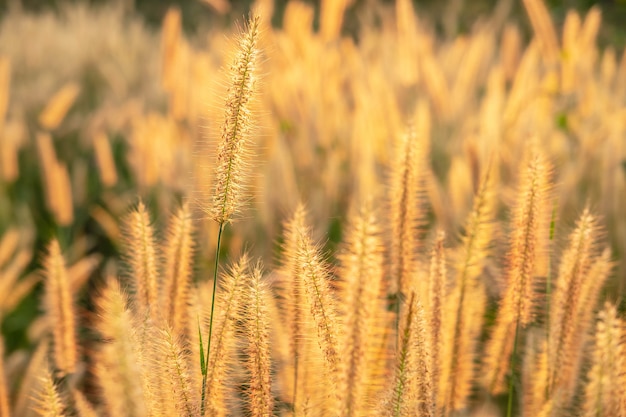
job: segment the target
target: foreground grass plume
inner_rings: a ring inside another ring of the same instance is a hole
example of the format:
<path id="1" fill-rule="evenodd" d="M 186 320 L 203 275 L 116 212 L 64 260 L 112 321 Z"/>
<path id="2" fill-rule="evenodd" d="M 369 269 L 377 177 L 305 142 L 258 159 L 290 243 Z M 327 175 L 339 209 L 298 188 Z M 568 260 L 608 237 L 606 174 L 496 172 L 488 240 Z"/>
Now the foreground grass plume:
<path id="1" fill-rule="evenodd" d="M 136 316 L 128 307 L 128 298 L 121 288 L 117 280 L 110 277 L 97 302 L 98 319 L 96 329 L 102 338 L 103 342 L 95 354 L 96 362 L 94 371 L 97 383 L 103 394 L 105 400 L 104 407 L 109 415 L 136 417 L 144 416 L 147 412 L 147 392 L 148 387 L 146 363 L 148 340 L 141 343 L 141 335 L 139 323 L 144 319 Z"/>
<path id="2" fill-rule="evenodd" d="M 351 218 L 344 245 L 339 255 L 340 264 L 338 290 L 339 298 L 344 301 L 338 304 L 345 330 L 340 341 L 341 352 L 340 387 L 341 399 L 341 415 L 350 416 L 362 415 L 372 408 L 371 398 L 380 394 L 381 385 L 384 385 L 383 370 L 378 369 L 377 356 L 381 341 L 385 340 L 386 318 L 384 313 L 383 282 L 383 245 L 379 222 L 370 202 L 364 204 Z"/>
<path id="3" fill-rule="evenodd" d="M 438 408 L 444 412 L 451 412 L 465 406 L 471 385 L 475 377 L 476 344 L 482 323 L 482 318 L 485 307 L 485 289 L 479 278 L 490 254 L 494 231 L 495 211 L 496 163 L 492 160 L 487 166 L 483 174 L 473 202 L 473 207 L 466 222 L 466 232 L 462 238 L 461 261 L 455 263 L 456 273 L 453 285 L 445 301 L 444 321 L 442 329 L 441 362 L 437 400 Z"/>
<path id="4" fill-rule="evenodd" d="M 157 403 L 156 407 L 164 408 L 164 404 L 174 404 L 173 411 L 177 416 L 186 417 L 195 417 L 199 416 L 198 387 L 194 386 L 194 380 L 189 369 L 188 350 L 184 348 L 184 339 L 174 333 L 172 329 L 165 328 L 159 331 L 156 336 L 158 341 L 156 344 L 156 357 L 158 362 L 153 364 L 153 368 L 154 372 L 159 374 L 164 381 L 162 383 L 163 395 Z"/>
<path id="5" fill-rule="evenodd" d="M 546 252 L 549 228 L 549 207 L 550 177 L 551 169 L 542 153 L 536 149 L 531 151 L 522 165 L 519 182 L 518 200 L 512 214 L 511 239 L 507 259 L 505 290 L 500 303 L 496 324 L 486 348 L 486 354 L 484 360 L 484 377 L 486 387 L 494 393 L 504 392 L 506 374 L 514 365 L 508 365 L 516 360 L 515 356 L 520 330 L 530 324 L 539 309 L 538 286 L 536 265 Z M 512 393 L 508 394 L 512 399 Z"/>
<path id="6" fill-rule="evenodd" d="M 427 171 L 426 160 L 428 152 L 426 146 L 427 138 L 418 137 L 416 127 L 410 124 L 406 133 L 400 136 L 396 149 L 396 153 L 390 176 L 390 207 L 392 231 L 391 246 L 391 290 L 396 296 L 396 313 L 399 314 L 399 310 L 403 300 L 412 286 L 412 280 L 416 271 L 416 260 L 417 252 L 421 244 L 420 228 L 424 226 L 425 216 L 425 199 Z"/>
<path id="7" fill-rule="evenodd" d="M 132 211 L 126 219 L 125 226 L 126 249 L 125 254 L 128 267 L 129 286 L 134 292 L 135 307 L 140 316 L 151 319 L 155 322 L 160 319 L 160 313 L 158 309 L 158 290 L 159 256 L 157 252 L 157 243 L 155 234 L 149 214 L 144 203 L 140 201 L 136 209 Z"/>
<path id="8" fill-rule="evenodd" d="M 192 287 L 192 271 L 194 250 L 193 227 L 189 205 L 183 205 L 171 219 L 167 235 L 167 241 L 163 251 L 164 259 L 164 268 L 163 281 L 161 286 L 160 303 L 166 316 L 167 322 L 176 336 L 189 337 L 191 319 L 189 314 L 190 294 Z"/>
<path id="9" fill-rule="evenodd" d="M 431 342 L 431 366 L 433 403 L 436 404 L 439 389 L 438 385 L 443 361 L 441 348 L 444 344 L 442 327 L 443 321 L 446 317 L 443 316 L 448 284 L 446 257 L 444 245 L 445 235 L 444 231 L 438 231 L 434 246 L 431 253 L 430 273 L 428 280 L 428 301 L 426 312 L 427 327 L 430 333 L 429 335 Z"/>
<path id="10" fill-rule="evenodd" d="M 63 402 L 59 393 L 58 388 L 55 384 L 51 371 L 46 363 L 44 369 L 40 370 L 40 380 L 41 388 L 37 398 L 35 412 L 42 417 L 63 417 L 67 416 L 66 407 Z"/>
<path id="11" fill-rule="evenodd" d="M 249 259 L 245 254 L 229 271 L 221 276 L 221 283 L 217 306 L 217 316 L 213 325 L 215 330 L 211 334 L 212 338 L 210 356 L 206 357 L 206 369 L 207 375 L 206 384 L 203 379 L 203 397 L 202 402 L 206 412 L 212 416 L 220 416 L 227 415 L 229 403 L 232 399 L 232 387 L 225 383 L 229 378 L 236 363 L 236 324 L 242 319 L 241 314 L 242 310 L 243 294 L 246 282 L 249 282 Z"/>
<path id="12" fill-rule="evenodd" d="M 217 153 L 215 180 L 212 205 L 209 211 L 211 218 L 219 224 L 223 224 L 232 221 L 233 217 L 240 209 L 245 200 L 244 191 L 246 186 L 247 172 L 247 167 L 249 160 L 251 133 L 255 123 L 251 103 L 255 96 L 258 82 L 257 77 L 259 31 L 260 17 L 252 16 L 249 20 L 246 30 L 240 37 L 237 54 L 230 68 L 230 82 L 225 105 L 225 115 L 221 130 L 221 138 L 218 146 Z"/>
<path id="13" fill-rule="evenodd" d="M 625 362 L 623 351 L 625 347 L 623 320 L 618 317 L 615 306 L 606 303 L 603 309 L 598 315 L 597 319 L 595 341 L 592 350 L 592 365 L 587 374 L 588 382 L 585 389 L 582 416 L 606 417 L 611 416 L 622 416 L 623 407 L 626 396 L 623 389 Z"/>
<path id="14" fill-rule="evenodd" d="M 397 417 L 417 415 L 427 417 L 435 417 L 432 386 L 430 346 L 424 309 L 414 293 L 412 293 L 404 309 L 401 324 L 400 344 L 397 352 L 395 374 L 392 380 L 392 385 L 387 398 L 383 400 L 381 415 Z"/>
<path id="15" fill-rule="evenodd" d="M 249 276 L 250 280 L 245 284 L 242 307 L 244 311 L 242 315 L 244 324 L 244 331 L 247 342 L 246 354 L 247 358 L 246 363 L 249 377 L 249 381 L 247 404 L 252 417 L 271 416 L 273 412 L 274 399 L 271 386 L 271 373 L 270 340 L 269 336 L 270 328 L 268 305 L 270 294 L 267 285 L 262 279 L 261 268 L 257 265 Z"/>
<path id="16" fill-rule="evenodd" d="M 337 316 L 337 308 L 334 297 L 330 287 L 330 275 L 327 266 L 322 258 L 319 248 L 312 242 L 310 228 L 305 222 L 305 209 L 300 206 L 296 211 L 296 220 L 294 233 L 295 253 L 287 255 L 293 258 L 293 268 L 298 275 L 295 279 L 300 283 L 296 289 L 304 305 L 309 307 L 307 311 L 302 311 L 303 315 L 310 315 L 309 320 L 302 318 L 304 322 L 308 321 L 316 327 L 317 341 L 324 361 L 322 370 L 328 380 L 333 382 L 323 389 L 326 393 L 326 401 L 322 404 L 316 406 L 326 410 L 329 415 L 335 415 L 338 411 L 338 393 L 330 387 L 338 385 L 340 362 L 338 341 L 341 333 Z M 310 337 L 311 328 L 303 327 L 307 334 L 296 334 L 294 328 L 294 337 L 299 338 Z M 312 373 L 308 372 L 309 378 Z"/>
<path id="17" fill-rule="evenodd" d="M 549 357 L 550 370 L 549 375 L 549 388 L 550 395 L 559 398 L 562 403 L 568 403 L 573 395 L 581 358 L 581 349 L 585 341 L 591 318 L 581 322 L 581 312 L 588 309 L 590 305 L 594 305 L 598 300 L 589 300 L 584 298 L 582 292 L 586 280 L 593 278 L 588 275 L 597 251 L 599 228 L 597 218 L 586 208 L 579 219 L 575 230 L 570 234 L 568 247 L 562 255 L 551 304 L 552 308 L 550 326 Z M 594 277 L 599 278 L 603 281 L 606 277 Z"/>
<path id="18" fill-rule="evenodd" d="M 284 281 L 278 293 L 284 299 L 283 306 L 283 315 L 289 335 L 290 355 L 293 360 L 293 376 L 288 376 L 287 379 L 292 378 L 291 404 L 295 412 L 300 409 L 300 405 L 306 396 L 305 373 L 305 362 L 308 342 L 306 335 L 314 329 L 311 318 L 308 312 L 309 308 L 305 294 L 302 266 L 298 261 L 298 255 L 299 235 L 306 224 L 306 209 L 299 203 L 292 217 L 284 226 L 283 258 L 280 272 L 284 277 Z"/>
<path id="19" fill-rule="evenodd" d="M 45 289 L 45 308 L 47 316 L 53 335 L 54 363 L 56 371 L 61 375 L 70 374 L 75 372 L 78 359 L 78 347 L 76 338 L 76 323 L 73 297 L 71 292 L 69 278 L 58 240 L 52 240 L 48 247 L 48 253 L 44 261 Z"/>

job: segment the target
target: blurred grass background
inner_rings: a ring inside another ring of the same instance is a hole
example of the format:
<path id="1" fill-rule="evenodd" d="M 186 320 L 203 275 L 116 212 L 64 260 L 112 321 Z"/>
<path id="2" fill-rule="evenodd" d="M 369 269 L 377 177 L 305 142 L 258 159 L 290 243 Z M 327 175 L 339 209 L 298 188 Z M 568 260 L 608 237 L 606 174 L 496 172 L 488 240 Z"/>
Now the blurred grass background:
<path id="1" fill-rule="evenodd" d="M 158 28 L 169 7 L 176 6 L 181 10 L 183 26 L 187 34 L 196 33 L 200 27 L 219 25 L 226 26 L 247 13 L 254 0 L 228 1 L 181 0 L 177 1 L 159 0 L 0 0 L 0 11 L 4 14 L 11 8 L 20 8 L 28 12 L 41 12 L 47 10 L 57 10 L 68 3 L 83 3 L 94 6 L 117 3 L 125 10 L 137 12 L 151 28 Z M 467 32 L 478 19 L 494 10 L 499 2 L 498 0 L 412 0 L 416 11 L 428 17 L 435 25 L 439 34 L 450 37 Z M 599 6 L 603 13 L 603 25 L 598 37 L 600 46 L 613 45 L 617 48 L 626 46 L 626 0 L 549 0 L 545 1 L 556 24 L 561 27 L 568 10 L 575 10 L 584 15 L 592 6 Z M 347 11 L 344 23 L 344 33 L 356 33 L 357 15 L 361 9 L 367 7 L 368 0 L 355 0 Z M 526 36 L 530 36 L 531 29 L 521 2 L 510 1 L 510 17 L 517 21 L 526 31 Z M 275 0 L 275 11 L 272 22 L 275 27 L 280 27 L 285 7 L 289 0 Z M 314 25 L 318 25 L 320 0 L 305 0 L 304 2 L 313 5 L 317 11 Z M 214 8 L 212 4 L 226 5 L 225 8 Z M 383 3 L 393 4 L 394 0 L 383 0 Z"/>
<path id="2" fill-rule="evenodd" d="M 227 31 L 248 12 L 251 1 L 236 2 L 188 0 L 184 1 L 124 0 L 117 1 L 1 0 L 0 5 L 0 54 L 13 57 L 7 127 L 17 137 L 34 137 L 41 129 L 40 113 L 62 83 L 71 82 L 78 86 L 80 93 L 60 126 L 53 129 L 58 159 L 68 164 L 74 191 L 83 190 L 74 195 L 74 219 L 68 226 L 60 226 L 46 206 L 45 179 L 41 178 L 34 143 L 29 143 L 19 155 L 20 175 L 14 181 L 0 182 L 0 233 L 16 225 L 26 231 L 22 239 L 32 241 L 32 259 L 25 271 L 35 274 L 39 264 L 39 255 L 52 235 L 58 236 L 72 265 L 88 257 L 102 256 L 106 260 L 119 258 L 119 242 L 115 222 L 140 195 L 151 205 L 159 227 L 173 205 L 189 192 L 187 185 L 179 182 L 192 162 L 176 153 L 176 144 L 171 145 L 171 163 L 158 162 L 152 170 L 172 169 L 171 176 L 158 172 L 160 182 L 142 178 L 127 155 L 145 152 L 144 148 L 133 150 L 126 137 L 141 128 L 144 132 L 173 131 L 181 140 L 193 142 L 201 133 L 191 117 L 170 119 L 159 116 L 171 110 L 168 96 L 156 82 L 160 76 L 160 29 L 167 11 L 174 5 L 181 11 L 183 29 L 190 45 L 208 49 L 207 59 L 214 68 L 223 64 L 219 37 L 206 36 Z M 526 45 L 532 35 L 532 28 L 520 1 L 492 1 L 414 1 L 415 10 L 442 42 L 470 32 L 485 16 L 500 12 L 506 20 L 516 21 Z M 561 27 L 568 9 L 577 9 L 582 16 L 593 6 L 601 7 L 603 22 L 598 35 L 599 50 L 611 45 L 620 55 L 626 45 L 626 0 L 600 1 L 571 0 L 546 2 L 556 27 Z M 8 352 L 30 344 L 26 330 L 39 314 L 39 289 L 32 292 L 2 320 L 2 331 L 6 336 Z M 96 169 L 89 139 L 103 127 L 107 126 L 118 176 L 117 182 L 111 187 L 104 186 Z M 324 220 L 321 234 L 326 236 L 329 250 L 341 239 L 341 219 L 348 203 L 339 190 L 337 204 L 318 214 Z M 342 32 L 358 41 L 360 16 L 376 3 L 392 6 L 392 1 L 355 0 L 347 9 Z M 255 236 L 269 254 L 275 249 L 275 234 L 258 220 L 242 235 Z M 287 1 L 275 1 L 272 25 L 280 28 Z M 443 172 L 450 166 L 450 159 L 435 148 L 433 166 Z M 281 134 L 288 138 L 296 135 L 299 127 L 286 118 L 280 121 Z M 88 271 L 88 275 L 96 279 L 112 262 L 101 262 Z M 562 112 L 556 121 L 566 132 L 569 128 L 568 112 Z M 313 28 L 318 28 L 319 2 L 308 1 L 314 7 Z M 328 149 L 319 146 L 317 158 L 324 159 Z M 91 308 L 87 296 L 82 302 L 86 312 Z M 614 281 L 612 291 L 622 286 L 622 281 Z M 226 245 L 243 245 L 241 241 L 232 242 L 227 238 Z M 579 186 L 593 189 L 592 180 Z M 86 291 L 97 286 L 97 282 L 89 282 Z M 204 251 L 211 254 L 211 246 Z"/>

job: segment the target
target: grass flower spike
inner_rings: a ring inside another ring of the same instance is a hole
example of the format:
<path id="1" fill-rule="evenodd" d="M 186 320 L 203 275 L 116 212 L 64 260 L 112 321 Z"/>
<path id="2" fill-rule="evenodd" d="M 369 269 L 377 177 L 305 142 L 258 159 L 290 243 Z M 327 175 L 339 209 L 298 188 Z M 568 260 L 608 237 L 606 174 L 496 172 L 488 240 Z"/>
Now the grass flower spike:
<path id="1" fill-rule="evenodd" d="M 253 124 L 252 111 L 250 105 L 255 92 L 256 84 L 256 64 L 258 53 L 257 47 L 259 35 L 259 17 L 253 17 L 249 19 L 247 31 L 240 40 L 238 53 L 230 69 L 230 84 L 225 106 L 225 118 L 222 126 L 221 139 L 217 152 L 217 156 L 213 202 L 210 212 L 211 218 L 220 224 L 229 222 L 242 205 L 247 155 L 247 144 Z"/>

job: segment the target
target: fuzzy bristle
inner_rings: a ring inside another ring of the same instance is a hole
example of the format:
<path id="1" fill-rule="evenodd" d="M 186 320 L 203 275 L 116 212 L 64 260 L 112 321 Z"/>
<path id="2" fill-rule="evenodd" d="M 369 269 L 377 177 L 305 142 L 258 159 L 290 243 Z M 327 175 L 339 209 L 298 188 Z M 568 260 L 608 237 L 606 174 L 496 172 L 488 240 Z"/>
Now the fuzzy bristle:
<path id="1" fill-rule="evenodd" d="M 150 317 L 154 322 L 158 321 L 160 313 L 157 308 L 158 296 L 158 259 L 155 235 L 151 222 L 150 216 L 145 205 L 140 200 L 135 211 L 131 212 L 125 222 L 126 258 L 129 270 L 128 274 L 130 287 L 134 290 L 134 297 L 136 312 L 143 318 Z"/>
<path id="2" fill-rule="evenodd" d="M 176 416 L 193 417 L 199 416 L 199 402 L 195 396 L 201 390 L 194 386 L 194 381 L 190 376 L 188 352 L 184 348 L 181 342 L 175 335 L 172 329 L 167 328 L 158 331 L 157 336 L 158 340 L 155 344 L 158 362 L 154 364 L 156 374 L 160 373 L 163 379 L 162 383 L 164 390 L 164 395 L 158 403 L 162 409 L 164 403 L 173 403 Z"/>
<path id="3" fill-rule="evenodd" d="M 538 150 L 532 150 L 528 158 L 522 165 L 517 203 L 513 213 L 511 239 L 508 255 L 508 261 L 504 294 L 501 300 L 495 327 L 492 336 L 485 349 L 484 367 L 485 371 L 484 377 L 485 385 L 492 393 L 502 392 L 505 387 L 505 377 L 510 368 L 510 359 L 515 347 L 517 327 L 525 328 L 532 321 L 538 308 L 538 297 L 536 292 L 537 282 L 537 265 L 540 257 L 544 254 L 549 232 L 549 208 L 547 203 L 550 190 L 550 168 L 543 155 Z"/>
<path id="4" fill-rule="evenodd" d="M 431 369 L 433 388 L 433 400 L 437 399 L 438 384 L 442 360 L 441 355 L 441 347 L 443 343 L 442 337 L 443 307 L 445 303 L 447 280 L 446 256 L 444 246 L 445 232 L 439 231 L 432 251 L 429 280 L 429 284 L 428 301 L 426 311 L 428 326 L 430 331 L 431 347 Z"/>
<path id="5" fill-rule="evenodd" d="M 63 417 L 67 415 L 65 411 L 65 406 L 63 403 L 57 387 L 54 382 L 51 371 L 46 364 L 40 376 L 40 381 L 41 387 L 37 397 L 35 410 L 38 415 L 42 417 Z"/>
<path id="6" fill-rule="evenodd" d="M 338 346 L 339 334 L 335 301 L 329 289 L 329 273 L 317 247 L 313 243 L 310 236 L 310 230 L 306 222 L 306 211 L 303 205 L 299 204 L 291 220 L 285 227 L 284 259 L 281 273 L 285 281 L 279 295 L 285 298 L 284 314 L 286 324 L 289 331 L 291 354 L 293 359 L 291 395 L 293 406 L 297 414 L 303 413 L 308 406 L 313 407 L 317 410 L 333 414 L 338 406 L 336 390 L 329 390 L 331 383 L 321 387 L 314 375 L 324 372 L 325 377 L 336 384 L 338 380 L 339 362 Z"/>
<path id="7" fill-rule="evenodd" d="M 270 327 L 268 303 L 269 291 L 267 285 L 262 279 L 260 268 L 257 266 L 250 275 L 250 281 L 245 288 L 244 303 L 244 330 L 247 341 L 247 358 L 246 362 L 249 376 L 248 403 L 251 417 L 259 417 L 272 415 L 274 401 L 271 386 L 271 372 L 270 341 L 269 337 Z"/>
<path id="8" fill-rule="evenodd" d="M 410 125 L 406 134 L 401 136 L 396 149 L 396 157 L 392 166 L 390 206 L 392 231 L 391 254 L 391 291 L 396 293 L 396 302 L 401 304 L 401 300 L 406 297 L 407 291 L 411 288 L 415 270 L 416 255 L 422 240 L 420 230 L 425 220 L 424 205 L 425 201 L 427 170 L 426 160 L 427 152 L 427 138 L 417 137 L 416 127 Z"/>
<path id="9" fill-rule="evenodd" d="M 340 332 L 337 314 L 336 302 L 331 293 L 329 282 L 330 277 L 327 267 L 323 261 L 319 250 L 311 240 L 309 228 L 305 227 L 297 229 L 297 247 L 296 258 L 297 268 L 300 272 L 307 302 L 310 307 L 310 312 L 317 327 L 318 342 L 324 357 L 324 369 L 330 381 L 334 381 L 332 385 L 337 383 L 340 360 L 338 349 L 338 339 Z M 327 405 L 330 414 L 335 414 L 337 392 L 330 391 Z"/>
<path id="10" fill-rule="evenodd" d="M 194 248 L 193 239 L 193 227 L 189 207 L 185 205 L 171 218 L 164 253 L 165 262 L 164 277 L 160 299 L 168 323 L 176 336 L 188 337 L 190 331 L 189 322 L 190 324 L 189 310 Z"/>
<path id="11" fill-rule="evenodd" d="M 370 204 L 366 203 L 357 214 L 352 217 L 343 248 L 339 257 L 341 265 L 340 270 L 339 295 L 342 302 L 340 306 L 345 330 L 341 343 L 341 386 L 340 390 L 342 415 L 349 416 L 363 415 L 369 407 L 368 398 L 379 388 L 380 382 L 376 381 L 375 370 L 377 358 L 377 344 L 384 338 L 379 338 L 385 329 L 384 314 L 384 301 L 382 297 L 383 283 L 383 249 L 379 225 Z"/>
<path id="12" fill-rule="evenodd" d="M 225 382 L 228 378 L 236 361 L 236 344 L 235 325 L 241 318 L 241 308 L 243 287 L 249 280 L 249 260 L 247 255 L 243 255 L 231 269 L 220 277 L 221 286 L 216 303 L 216 316 L 213 323 L 210 357 L 208 359 L 208 374 L 206 386 L 206 413 L 210 416 L 221 416 L 226 415 L 229 408 L 228 400 L 230 389 Z"/>
<path id="13" fill-rule="evenodd" d="M 401 322 L 400 344 L 397 352 L 395 376 L 393 378 L 391 393 L 383 402 L 382 415 L 395 417 L 416 415 L 431 417 L 435 415 L 431 377 L 431 362 L 429 341 L 424 309 L 413 292 L 405 308 L 404 316 Z"/>
<path id="14" fill-rule="evenodd" d="M 444 303 L 441 354 L 441 367 L 438 382 L 437 404 L 440 409 L 449 411 L 464 407 L 475 374 L 473 363 L 475 359 L 477 338 L 481 328 L 486 296 L 484 286 L 479 279 L 490 252 L 490 247 L 493 237 L 495 214 L 495 206 L 496 164 L 492 160 L 484 172 L 473 203 L 473 208 L 468 217 L 465 235 L 462 239 L 461 260 L 457 265 L 454 284 Z"/>
<path id="15" fill-rule="evenodd" d="M 283 256 L 280 274 L 285 279 L 279 290 L 279 295 L 285 300 L 283 304 L 283 315 L 289 335 L 289 345 L 290 355 L 293 360 L 292 375 L 285 376 L 287 380 L 291 380 L 291 402 L 295 410 L 299 410 L 303 404 L 304 394 L 303 390 L 306 386 L 303 382 L 304 370 L 308 341 L 306 334 L 314 329 L 306 301 L 301 265 L 297 262 L 299 231 L 305 227 L 307 213 L 303 205 L 299 204 L 290 220 L 285 224 L 283 233 L 284 237 Z"/>
<path id="16" fill-rule="evenodd" d="M 254 98 L 257 87 L 257 67 L 259 32 L 259 16 L 250 17 L 246 33 L 241 38 L 237 55 L 230 69 L 231 85 L 227 96 L 225 108 L 225 118 L 222 126 L 221 139 L 217 153 L 214 193 L 212 206 L 209 211 L 211 218 L 218 223 L 222 224 L 231 221 L 243 204 L 248 156 L 251 131 L 254 123 L 250 101 Z"/>
<path id="17" fill-rule="evenodd" d="M 583 409 L 582 416 L 597 417 L 622 416 L 622 407 L 623 387 L 620 381 L 624 358 L 624 343 L 622 336 L 623 321 L 618 317 L 615 306 L 607 303 L 599 314 L 596 328 L 595 341 L 592 352 L 591 366 L 587 375 L 587 382 L 584 393 Z"/>
<path id="18" fill-rule="evenodd" d="M 579 323 L 580 311 L 589 308 L 588 303 L 596 300 L 582 300 L 582 290 L 585 280 L 589 278 L 589 273 L 596 250 L 598 234 L 598 226 L 596 217 L 586 208 L 578 221 L 576 229 L 569 236 L 569 246 L 561 257 L 561 263 L 551 302 L 552 309 L 549 333 L 550 393 L 566 404 L 573 397 L 577 379 L 578 368 L 580 364 L 580 352 L 590 323 Z"/>
<path id="19" fill-rule="evenodd" d="M 128 308 L 127 296 L 123 293 L 116 279 L 110 278 L 97 301 L 97 309 L 99 317 L 96 327 L 103 341 L 96 355 L 95 377 L 105 400 L 104 406 L 109 415 L 140 417 L 146 415 L 146 382 L 143 355 L 141 351 L 142 347 L 136 319 Z"/>

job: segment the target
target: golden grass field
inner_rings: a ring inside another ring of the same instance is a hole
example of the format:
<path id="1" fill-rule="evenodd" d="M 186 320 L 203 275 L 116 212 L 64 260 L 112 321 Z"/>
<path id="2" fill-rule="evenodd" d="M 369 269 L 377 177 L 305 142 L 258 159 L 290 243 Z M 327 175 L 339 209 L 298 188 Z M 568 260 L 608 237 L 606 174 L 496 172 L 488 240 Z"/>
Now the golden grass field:
<path id="1" fill-rule="evenodd" d="M 596 6 L 583 15 L 569 10 L 562 24 L 556 24 L 542 0 L 523 0 L 530 37 L 509 17 L 512 1 L 502 1 L 464 34 L 442 37 L 408 0 L 393 3 L 371 0 L 358 10 L 358 28 L 352 35 L 341 31 L 349 1 L 322 1 L 318 16 L 307 2 L 288 1 L 280 26 L 272 26 L 273 0 L 256 0 L 249 16 L 187 36 L 179 10 L 171 7 L 157 31 L 122 6 L 65 5 L 56 12 L 29 13 L 11 8 L 0 25 L 0 416 L 96 416 L 526 416 L 626 417 L 626 211 L 626 51 L 597 44 L 603 16 Z M 222 13 L 227 2 L 206 1 Z"/>

